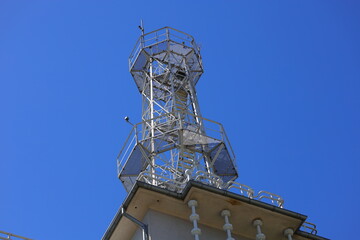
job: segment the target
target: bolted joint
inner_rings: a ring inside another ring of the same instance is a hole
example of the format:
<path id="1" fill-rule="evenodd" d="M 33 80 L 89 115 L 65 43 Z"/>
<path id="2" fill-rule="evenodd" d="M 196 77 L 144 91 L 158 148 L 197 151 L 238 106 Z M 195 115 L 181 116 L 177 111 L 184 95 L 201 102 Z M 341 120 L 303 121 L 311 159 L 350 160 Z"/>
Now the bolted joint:
<path id="1" fill-rule="evenodd" d="M 260 219 L 255 219 L 253 222 L 253 226 L 257 227 L 258 226 L 262 226 L 263 224 L 262 220 Z"/>
<path id="2" fill-rule="evenodd" d="M 226 216 L 230 217 L 231 215 L 230 211 L 228 210 L 223 210 L 221 213 L 221 215 L 222 217 Z"/>
<path id="3" fill-rule="evenodd" d="M 190 181 L 191 177 L 192 171 L 191 169 L 186 169 L 185 172 L 185 174 L 187 181 Z"/>
<path id="4" fill-rule="evenodd" d="M 288 228 L 284 230 L 284 236 L 285 236 L 289 239 L 287 240 L 292 240 L 292 237 L 294 233 L 293 229 L 289 228 Z"/>
<path id="5" fill-rule="evenodd" d="M 189 208 L 193 207 L 197 207 L 198 206 L 198 202 L 195 200 L 192 200 L 188 201 L 188 207 L 191 207 Z"/>
<path id="6" fill-rule="evenodd" d="M 264 234 L 262 233 L 260 233 L 256 235 L 256 240 L 265 240 L 266 238 Z"/>
<path id="7" fill-rule="evenodd" d="M 223 230 L 228 231 L 226 230 L 231 230 L 232 232 L 233 228 L 232 224 L 228 223 L 227 223 L 223 225 Z"/>
<path id="8" fill-rule="evenodd" d="M 199 228 L 194 228 L 191 230 L 191 234 L 194 235 L 201 235 L 201 229 Z"/>
<path id="9" fill-rule="evenodd" d="M 293 236 L 294 232 L 293 229 L 289 228 L 288 228 L 284 230 L 284 236 L 289 236 L 287 235 Z"/>
<path id="10" fill-rule="evenodd" d="M 192 221 L 197 220 L 195 221 L 199 221 L 199 215 L 195 213 L 194 213 L 190 215 L 189 219 Z"/>

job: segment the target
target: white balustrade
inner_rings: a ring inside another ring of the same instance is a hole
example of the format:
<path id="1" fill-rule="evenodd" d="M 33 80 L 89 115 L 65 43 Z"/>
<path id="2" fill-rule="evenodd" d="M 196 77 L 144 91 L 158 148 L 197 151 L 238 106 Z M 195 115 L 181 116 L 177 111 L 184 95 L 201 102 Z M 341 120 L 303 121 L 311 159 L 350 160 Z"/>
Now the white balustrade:
<path id="1" fill-rule="evenodd" d="M 288 239 L 289 240 L 293 240 L 292 235 L 293 237 L 294 232 L 293 229 L 289 228 L 285 230 L 284 233 L 284 237 L 285 235 Z"/>
<path id="2" fill-rule="evenodd" d="M 231 214 L 229 210 L 224 210 L 221 212 L 221 216 L 224 217 L 225 224 L 223 225 L 223 229 L 227 234 L 227 239 L 225 240 L 234 240 L 236 239 L 232 238 L 231 232 L 233 229 L 233 227 L 231 223 L 230 225 L 229 218 L 231 215 Z"/>
<path id="3" fill-rule="evenodd" d="M 191 214 L 189 218 L 193 223 L 193 229 L 191 230 L 191 234 L 194 235 L 195 240 L 199 240 L 201 238 L 199 237 L 201 234 L 201 230 L 198 226 L 199 216 L 196 212 L 196 208 L 198 205 L 197 201 L 195 200 L 190 200 L 188 203 L 188 207 L 191 208 L 192 213 Z"/>
<path id="4" fill-rule="evenodd" d="M 257 219 L 253 221 L 253 224 L 256 228 L 257 233 L 256 236 L 256 240 L 265 240 L 266 238 L 266 236 L 262 233 L 261 228 L 261 227 L 263 224 L 262 220 L 258 219 Z"/>

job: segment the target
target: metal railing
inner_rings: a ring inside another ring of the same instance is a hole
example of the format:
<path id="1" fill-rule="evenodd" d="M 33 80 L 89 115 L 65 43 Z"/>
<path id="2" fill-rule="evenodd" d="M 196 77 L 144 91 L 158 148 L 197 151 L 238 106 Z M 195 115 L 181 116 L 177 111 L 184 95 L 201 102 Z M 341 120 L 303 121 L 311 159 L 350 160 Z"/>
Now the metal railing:
<path id="1" fill-rule="evenodd" d="M 303 231 L 308 232 L 308 233 L 316 235 L 317 233 L 316 225 L 312 223 L 308 222 L 305 221 L 302 225 L 300 229 Z"/>
<path id="2" fill-rule="evenodd" d="M 13 234 L 8 232 L 2 231 L 0 231 L 0 239 L 5 240 L 20 240 L 18 239 L 27 240 L 33 240 L 29 238 L 28 238 Z"/>
<path id="3" fill-rule="evenodd" d="M 192 180 L 200 182 L 204 184 L 210 185 L 220 189 L 231 190 L 237 190 L 240 195 L 253 199 L 269 203 L 269 202 L 265 200 L 270 200 L 270 204 L 278 207 L 283 208 L 284 204 L 283 198 L 276 194 L 271 193 L 267 191 L 260 191 L 255 195 L 255 191 L 251 187 L 234 181 L 230 181 L 224 184 L 220 178 L 217 175 L 208 173 L 203 171 L 198 171 L 194 174 L 195 178 L 190 176 L 189 172 L 185 172 L 186 178 L 182 181 L 177 181 L 173 179 L 167 178 L 163 176 L 158 174 L 154 174 L 150 172 L 142 172 L 136 180 L 151 184 L 155 181 L 159 187 L 163 187 L 169 189 L 180 191 L 184 188 L 189 180 Z M 309 222 L 305 222 L 301 225 L 300 229 L 311 234 L 316 235 L 317 233 L 316 225 Z"/>
<path id="4" fill-rule="evenodd" d="M 227 190 L 231 190 L 233 189 L 238 190 L 239 194 L 248 197 L 251 199 L 259 200 L 265 202 L 269 203 L 278 207 L 283 208 L 284 202 L 283 198 L 276 194 L 261 190 L 255 194 L 255 191 L 250 187 L 246 185 L 242 184 L 233 181 L 229 181 L 224 187 Z"/>
<path id="5" fill-rule="evenodd" d="M 185 186 L 188 181 L 191 180 L 197 181 L 207 185 L 210 185 L 220 189 L 228 190 L 232 190 L 234 189 L 239 191 L 240 195 L 253 199 L 269 203 L 278 207 L 283 208 L 284 201 L 279 195 L 271 193 L 267 191 L 258 191 L 255 196 L 255 191 L 250 187 L 246 185 L 231 181 L 224 184 L 220 177 L 215 174 L 210 173 L 203 171 L 198 171 L 195 173 L 190 175 L 190 172 L 186 172 L 186 178 L 180 182 L 173 179 L 168 178 L 158 174 L 155 174 L 147 171 L 140 174 L 137 180 L 150 184 L 151 184 L 155 181 L 157 186 L 164 187 L 168 189 L 175 189 L 182 190 Z M 311 225 L 307 225 L 306 228 L 311 229 Z"/>
<path id="6" fill-rule="evenodd" d="M 251 198 L 253 198 L 254 194 L 254 190 L 250 187 L 246 185 L 242 184 L 233 181 L 229 181 L 225 186 L 225 189 L 229 190 L 233 189 L 237 189 L 240 193 L 242 195 Z"/>
<path id="7" fill-rule="evenodd" d="M 178 117 L 184 112 L 174 111 L 169 113 L 135 124 L 126 140 L 117 157 L 117 161 L 118 173 L 120 173 L 135 146 L 140 142 L 146 142 L 152 138 L 149 134 L 151 131 L 145 131 L 146 126 L 150 126 L 152 121 L 155 122 L 155 134 L 154 139 L 160 138 L 165 135 L 173 133 L 180 129 L 185 130 L 197 136 L 207 138 L 211 140 L 223 142 L 227 148 L 231 160 L 236 169 L 235 155 L 224 129 L 221 123 L 186 112 L 186 115 L 193 119 L 201 119 L 202 123 L 202 127 L 196 123 L 185 120 L 181 117 Z M 174 144 L 169 143 L 169 147 Z"/>
<path id="8" fill-rule="evenodd" d="M 200 55 L 200 50 L 196 43 L 195 44 L 194 38 L 190 35 L 186 33 L 176 29 L 169 27 L 163 27 L 163 28 L 141 35 L 137 41 L 129 57 L 129 69 L 131 69 L 136 59 L 140 53 L 142 49 L 148 47 L 153 46 L 160 43 L 168 41 L 172 41 L 180 44 L 187 47 L 194 49 L 196 54 Z"/>

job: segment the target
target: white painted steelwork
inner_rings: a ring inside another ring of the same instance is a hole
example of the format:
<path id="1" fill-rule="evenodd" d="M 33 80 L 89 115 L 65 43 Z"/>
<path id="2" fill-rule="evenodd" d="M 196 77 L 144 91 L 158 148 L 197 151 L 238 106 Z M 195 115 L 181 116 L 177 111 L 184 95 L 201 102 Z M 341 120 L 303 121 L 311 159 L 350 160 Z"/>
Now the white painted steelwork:
<path id="1" fill-rule="evenodd" d="M 230 218 L 231 214 L 229 210 L 224 210 L 221 212 L 221 216 L 224 217 L 225 224 L 223 225 L 223 229 L 226 233 L 227 235 L 227 239 L 225 240 L 236 240 L 232 237 L 231 232 L 233 230 L 233 226 L 232 225 L 229 221 L 229 216 Z"/>
<path id="2" fill-rule="evenodd" d="M 222 189 L 239 189 L 241 194 L 253 199 L 266 200 L 276 206 L 283 207 L 283 200 L 280 196 L 264 191 L 260 191 L 255 195 L 254 190 L 245 185 L 234 182 L 238 175 L 234 154 L 224 129 L 220 123 L 202 117 L 196 93 L 195 86 L 203 72 L 200 50 L 192 36 L 185 33 L 169 27 L 166 27 L 149 33 L 141 35 L 129 59 L 129 69 L 142 96 L 142 122 L 135 124 L 117 158 L 118 175 L 126 190 L 130 191 L 136 180 L 141 181 L 177 192 L 181 192 L 189 180 L 195 180 Z"/>
<path id="3" fill-rule="evenodd" d="M 316 225 L 312 223 L 306 221 L 302 224 L 301 229 L 303 231 L 305 231 L 310 233 L 316 235 L 317 233 Z"/>
<path id="4" fill-rule="evenodd" d="M 194 181 L 220 189 L 239 193 L 252 203 L 252 199 L 268 203 L 283 209 L 284 200 L 278 195 L 265 191 L 255 192 L 251 187 L 234 181 L 238 175 L 233 151 L 224 129 L 220 123 L 202 117 L 196 93 L 195 86 L 203 72 L 202 61 L 199 48 L 191 35 L 185 33 L 169 27 L 165 27 L 146 34 L 141 26 L 142 34 L 129 58 L 129 68 L 138 89 L 142 97 L 142 118 L 139 124 L 131 124 L 128 117 L 124 117 L 133 127 L 123 147 L 119 153 L 117 159 L 118 176 L 127 191 L 131 190 L 137 180 L 153 186 L 181 194 L 190 181 Z M 199 240 L 201 231 L 198 225 L 200 219 L 196 211 L 198 201 L 190 200 L 187 205 L 191 210 L 190 220 L 193 224 L 192 235 Z M 232 225 L 229 221 L 230 210 L 224 210 L 220 212 L 225 222 L 222 229 L 226 232 L 227 240 L 233 240 L 232 234 L 236 236 Z M 256 229 L 256 240 L 265 240 L 265 236 L 260 229 L 263 223 L 259 218 L 252 222 Z M 316 226 L 306 222 L 300 227 L 316 235 Z M 283 233 L 288 239 L 292 240 L 293 230 L 286 229 Z M 267 232 L 268 237 L 271 237 L 271 233 Z M 210 234 L 205 230 L 203 234 Z"/>
<path id="5" fill-rule="evenodd" d="M 202 61 L 199 48 L 191 35 L 169 27 L 165 27 L 146 34 L 142 34 L 129 58 L 129 68 L 142 98 L 142 122 L 135 125 L 117 159 L 118 163 L 118 174 L 127 191 L 130 191 L 136 180 L 140 175 L 147 180 L 151 179 L 151 184 L 157 186 L 180 192 L 184 182 L 190 179 L 202 178 L 201 181 L 206 181 L 211 185 L 218 187 L 237 178 L 238 174 L 235 162 L 235 157 L 222 125 L 216 122 L 202 117 L 196 93 L 195 86 L 203 72 Z M 200 172 L 205 173 L 200 176 L 195 175 Z"/>
<path id="6" fill-rule="evenodd" d="M 251 187 L 234 181 L 238 175 L 234 154 L 224 129 L 220 123 L 202 117 L 196 93 L 195 86 L 203 72 L 202 61 L 199 48 L 192 36 L 181 31 L 169 27 L 165 27 L 146 34 L 142 34 L 136 44 L 129 58 L 129 68 L 138 89 L 142 97 L 142 122 L 135 124 L 117 158 L 118 175 L 126 190 L 130 191 L 136 180 L 141 181 L 176 192 L 181 192 L 190 180 L 198 181 L 225 190 L 233 190 L 248 198 L 263 201 L 282 208 L 285 201 L 278 195 L 265 191 L 255 192 Z M 316 227 L 305 222 L 302 228 L 316 234 Z"/>
<path id="7" fill-rule="evenodd" d="M 191 230 L 191 234 L 194 236 L 195 240 L 199 240 L 200 239 L 199 237 L 201 234 L 201 230 L 198 226 L 198 221 L 200 220 L 199 216 L 196 212 L 196 208 L 198 205 L 197 201 L 195 200 L 190 200 L 188 203 L 188 207 L 191 208 L 192 213 L 191 214 L 189 218 L 193 223 L 193 229 Z"/>
<path id="8" fill-rule="evenodd" d="M 284 236 L 288 238 L 288 240 L 293 240 L 293 238 L 292 238 L 294 233 L 293 229 L 289 228 L 287 229 L 285 229 L 284 234 Z"/>
<path id="9" fill-rule="evenodd" d="M 257 232 L 256 236 L 256 240 L 265 240 L 266 238 L 265 234 L 262 233 L 261 228 L 261 227 L 263 224 L 262 220 L 258 219 L 257 219 L 253 221 L 253 224 L 256 228 L 256 232 Z"/>

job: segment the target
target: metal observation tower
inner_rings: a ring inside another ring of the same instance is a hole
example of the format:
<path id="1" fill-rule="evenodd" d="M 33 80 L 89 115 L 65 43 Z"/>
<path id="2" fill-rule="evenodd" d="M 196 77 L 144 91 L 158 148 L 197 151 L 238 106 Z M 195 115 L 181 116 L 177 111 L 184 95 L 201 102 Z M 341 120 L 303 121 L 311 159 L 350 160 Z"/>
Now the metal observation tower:
<path id="1" fill-rule="evenodd" d="M 200 180 L 216 187 L 220 187 L 236 179 L 238 174 L 235 162 L 235 157 L 223 127 L 220 123 L 204 118 L 201 113 L 195 87 L 203 72 L 202 61 L 199 48 L 191 35 L 169 27 L 165 27 L 158 30 L 142 35 L 139 39 L 129 58 L 129 68 L 138 89 L 142 97 L 142 121 L 134 126 L 126 143 L 118 155 L 118 175 L 127 191 L 130 191 L 136 180 L 141 181 L 173 191 L 181 191 L 190 179 Z"/>
<path id="2" fill-rule="evenodd" d="M 168 26 L 146 34 L 143 32 L 129 58 L 129 68 L 142 98 L 142 121 L 134 126 L 117 158 L 118 176 L 128 193 L 124 201 L 104 234 L 102 240 L 163 240 L 167 239 L 178 240 L 217 240 L 221 239 L 232 240 L 264 240 L 268 239 L 307 240 L 328 240 L 317 235 L 316 225 L 306 221 L 307 216 L 283 208 L 283 199 L 278 195 L 265 191 L 256 192 L 249 186 L 235 182 L 238 175 L 233 151 L 221 124 L 203 117 L 201 113 L 195 87 L 203 72 L 200 50 L 192 36 Z"/>

